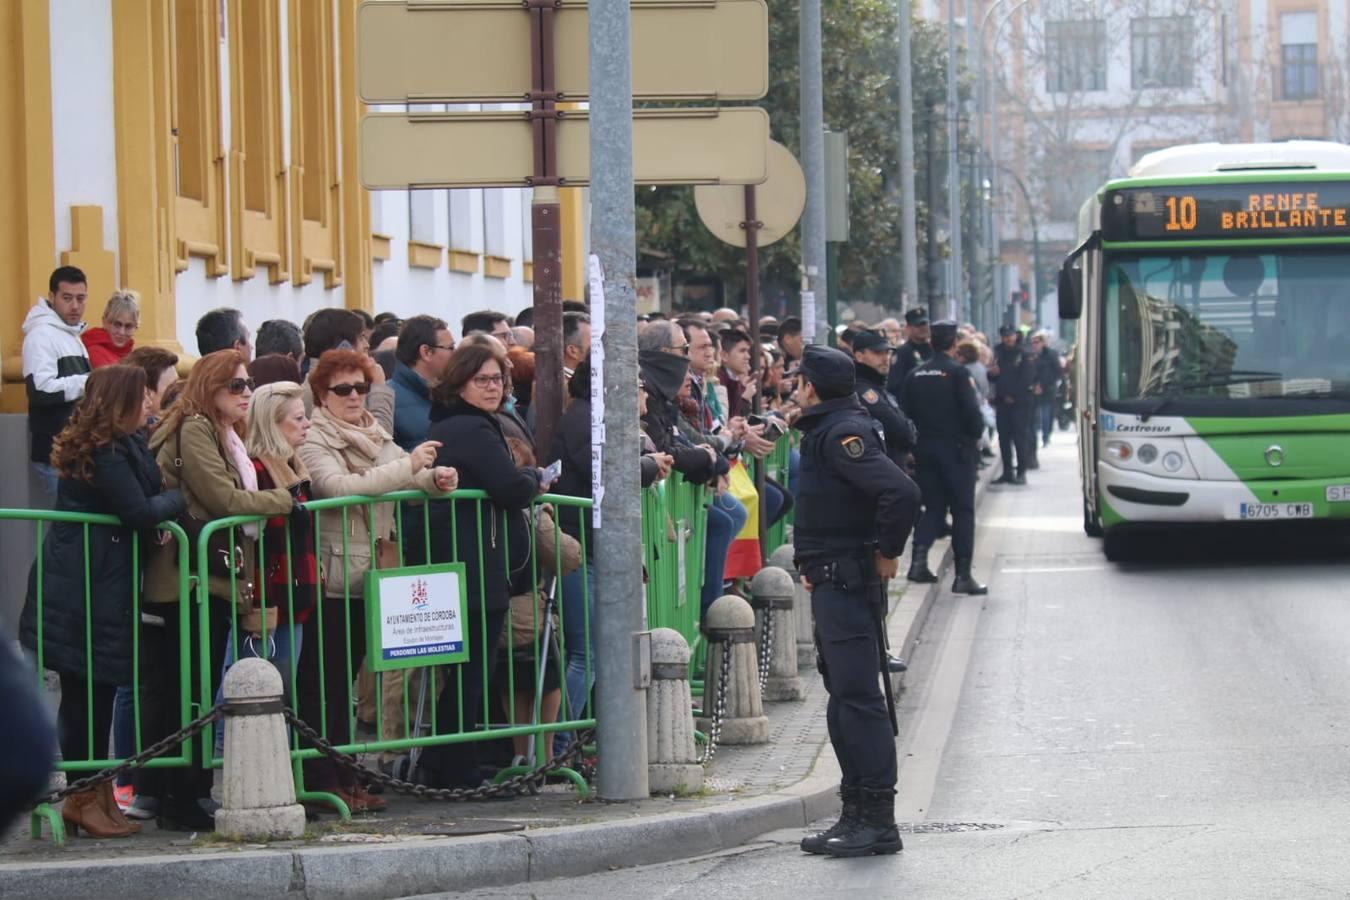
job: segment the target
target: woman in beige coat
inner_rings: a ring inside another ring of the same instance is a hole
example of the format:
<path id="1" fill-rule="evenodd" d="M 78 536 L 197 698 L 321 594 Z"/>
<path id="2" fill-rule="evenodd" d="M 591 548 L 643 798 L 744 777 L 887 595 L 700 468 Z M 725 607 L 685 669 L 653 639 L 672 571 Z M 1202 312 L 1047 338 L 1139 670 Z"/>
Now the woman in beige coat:
<path id="1" fill-rule="evenodd" d="M 356 495 L 375 497 L 395 491 L 419 489 L 435 496 L 454 491 L 459 479 L 454 468 L 434 466 L 437 442 L 426 442 L 407 454 L 365 408 L 364 399 L 376 375 L 374 361 L 354 351 L 332 349 L 323 354 L 308 375 L 315 401 L 311 432 L 298 454 L 309 471 L 315 499 Z M 325 598 L 317 642 L 302 651 L 297 677 L 301 718 L 320 729 L 335 746 L 356 741 L 350 717 L 352 684 L 365 656 L 364 579 L 372 564 L 372 542 L 377 565 L 382 543 L 397 541 L 395 503 L 374 503 L 317 514 L 319 557 Z M 306 764 L 306 788 L 337 794 L 353 812 L 383 809 L 384 800 L 368 794 L 351 773 L 322 758 Z M 322 711 L 303 701 L 305 697 L 318 698 L 320 678 L 326 702 Z"/>

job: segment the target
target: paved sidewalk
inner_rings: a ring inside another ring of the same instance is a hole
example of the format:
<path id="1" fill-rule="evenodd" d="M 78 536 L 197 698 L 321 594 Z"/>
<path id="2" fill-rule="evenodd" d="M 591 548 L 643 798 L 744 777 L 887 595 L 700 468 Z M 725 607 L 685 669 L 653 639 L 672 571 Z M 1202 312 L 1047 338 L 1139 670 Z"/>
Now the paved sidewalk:
<path id="1" fill-rule="evenodd" d="M 815 670 L 801 671 L 807 694 L 802 702 L 766 703 L 772 741 L 762 746 L 718 748 L 703 792 L 689 797 L 670 796 L 619 804 L 580 800 L 570 787 L 550 784 L 537 795 L 501 801 L 450 804 L 386 794 L 390 810 L 341 823 L 332 815 L 312 824 L 303 840 L 265 844 L 238 844 L 207 835 L 160 832 L 149 822 L 140 835 L 116 841 L 71 836 L 63 849 L 28 837 L 26 822 L 0 841 L 0 896 L 7 898 L 98 898 L 142 896 L 338 898 L 397 897 L 542 880 L 695 856 L 732 848 L 768 831 L 803 827 L 837 810 L 838 767 L 828 746 L 824 715 L 826 694 Z M 943 540 L 931 556 L 941 583 L 905 592 L 903 576 L 894 584 L 889 630 L 892 647 L 912 650 L 931 604 L 946 587 L 951 557 Z"/>

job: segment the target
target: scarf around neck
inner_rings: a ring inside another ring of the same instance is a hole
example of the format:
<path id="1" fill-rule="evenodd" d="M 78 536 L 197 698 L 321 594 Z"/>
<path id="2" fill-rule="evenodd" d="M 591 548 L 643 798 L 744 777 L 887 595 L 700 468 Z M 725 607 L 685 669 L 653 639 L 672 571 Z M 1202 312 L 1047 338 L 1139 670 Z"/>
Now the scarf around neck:
<path id="1" fill-rule="evenodd" d="M 392 439 L 376 421 L 370 411 L 363 411 L 362 423 L 355 425 L 348 423 L 330 414 L 326 408 L 316 407 L 312 420 L 313 428 L 334 444 L 348 446 L 373 463 L 378 457 L 383 445 Z"/>

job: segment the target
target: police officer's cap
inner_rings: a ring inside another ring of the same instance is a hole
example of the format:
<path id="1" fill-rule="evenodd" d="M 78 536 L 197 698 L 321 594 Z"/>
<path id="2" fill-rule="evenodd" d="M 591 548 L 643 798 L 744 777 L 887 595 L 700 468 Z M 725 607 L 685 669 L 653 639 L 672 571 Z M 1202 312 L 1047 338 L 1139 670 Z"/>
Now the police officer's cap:
<path id="1" fill-rule="evenodd" d="M 855 390 L 855 367 L 851 359 L 839 350 L 818 345 L 810 345 L 805 348 L 800 368 L 801 375 L 813 385 L 822 398 L 827 399 L 846 396 Z"/>
<path id="2" fill-rule="evenodd" d="M 906 324 L 910 326 L 920 326 L 928 324 L 929 320 L 927 310 L 923 307 L 916 307 L 907 311 L 904 316 Z"/>
<path id="3" fill-rule="evenodd" d="M 951 320 L 944 320 L 933 324 L 931 332 L 931 342 L 934 348 L 940 351 L 945 351 L 954 345 L 957 339 L 958 331 L 958 322 Z"/>
<path id="4" fill-rule="evenodd" d="M 1017 334 L 1017 330 L 1014 326 L 1005 324 L 999 327 L 999 336 L 1002 337 Z"/>
<path id="5" fill-rule="evenodd" d="M 852 347 L 855 352 L 869 350 L 887 350 L 892 349 L 885 335 L 876 330 L 868 329 L 855 334 L 852 343 Z"/>

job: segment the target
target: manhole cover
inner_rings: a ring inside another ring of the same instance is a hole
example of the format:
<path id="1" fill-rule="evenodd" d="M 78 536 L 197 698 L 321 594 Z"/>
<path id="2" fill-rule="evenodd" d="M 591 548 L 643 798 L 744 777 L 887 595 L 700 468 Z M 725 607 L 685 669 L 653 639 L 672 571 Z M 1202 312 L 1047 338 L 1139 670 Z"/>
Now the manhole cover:
<path id="1" fill-rule="evenodd" d="M 523 831 L 525 827 L 524 823 L 504 820 L 478 819 L 465 819 L 467 820 L 444 822 L 425 826 L 422 831 L 423 835 L 444 836 L 470 836 L 484 834 Z"/>
<path id="2" fill-rule="evenodd" d="M 915 834 L 969 832 L 995 830 L 1005 827 L 1002 823 L 959 823 L 937 822 L 922 822 L 918 823 L 899 824 L 898 828 L 901 832 Z"/>

